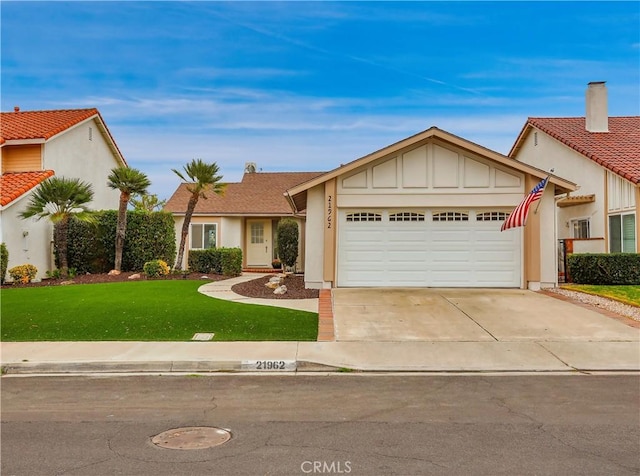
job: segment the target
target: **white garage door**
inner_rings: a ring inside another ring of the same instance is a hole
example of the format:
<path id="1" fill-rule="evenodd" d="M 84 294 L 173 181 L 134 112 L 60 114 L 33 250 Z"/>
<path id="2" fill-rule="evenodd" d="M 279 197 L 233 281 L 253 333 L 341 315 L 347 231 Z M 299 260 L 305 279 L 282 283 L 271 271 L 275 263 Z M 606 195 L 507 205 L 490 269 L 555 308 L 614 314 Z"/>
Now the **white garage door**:
<path id="1" fill-rule="evenodd" d="M 412 210 L 408 211 L 383 210 L 377 211 L 346 210 L 340 212 L 337 286 L 345 287 L 521 287 L 521 228 L 501 232 L 499 227 L 509 213 L 489 210 L 449 211 Z"/>

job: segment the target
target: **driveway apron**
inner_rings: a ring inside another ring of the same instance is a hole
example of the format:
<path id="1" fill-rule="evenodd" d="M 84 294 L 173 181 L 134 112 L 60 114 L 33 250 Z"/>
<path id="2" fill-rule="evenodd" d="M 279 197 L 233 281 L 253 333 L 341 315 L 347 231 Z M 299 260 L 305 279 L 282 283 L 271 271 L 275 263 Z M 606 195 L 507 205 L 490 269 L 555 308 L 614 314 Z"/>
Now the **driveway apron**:
<path id="1" fill-rule="evenodd" d="M 463 342 L 504 341 L 608 341 L 639 342 L 640 331 L 590 310 L 531 291 L 514 289 L 444 289 L 422 288 L 338 288 L 333 290 L 333 306 L 336 341 L 390 342 L 407 341 L 456 341 Z"/>

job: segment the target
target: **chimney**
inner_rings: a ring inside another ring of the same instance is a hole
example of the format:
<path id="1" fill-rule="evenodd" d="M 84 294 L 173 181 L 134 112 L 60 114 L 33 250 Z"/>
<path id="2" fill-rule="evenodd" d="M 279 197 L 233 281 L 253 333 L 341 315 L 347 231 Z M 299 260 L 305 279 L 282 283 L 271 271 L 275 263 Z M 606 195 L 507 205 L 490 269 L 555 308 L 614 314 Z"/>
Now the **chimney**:
<path id="1" fill-rule="evenodd" d="M 606 86 L 604 81 L 600 82 L 592 82 L 588 83 L 588 87 L 586 93 L 586 110 L 585 127 L 588 132 L 609 132 L 608 127 L 608 103 Z"/>
<path id="2" fill-rule="evenodd" d="M 18 112 L 20 111 L 20 107 L 18 106 L 14 106 L 14 112 Z"/>

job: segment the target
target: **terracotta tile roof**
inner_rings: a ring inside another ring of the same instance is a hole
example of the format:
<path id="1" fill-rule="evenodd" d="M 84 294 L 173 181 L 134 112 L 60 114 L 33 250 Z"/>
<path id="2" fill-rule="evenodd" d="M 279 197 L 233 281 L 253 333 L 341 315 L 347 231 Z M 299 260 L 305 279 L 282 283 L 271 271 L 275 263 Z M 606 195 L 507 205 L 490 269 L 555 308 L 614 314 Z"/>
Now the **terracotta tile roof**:
<path id="1" fill-rule="evenodd" d="M 111 148 L 122 164 L 126 166 L 126 161 L 98 110 L 94 107 L 84 109 L 58 110 L 0 112 L 0 144 L 14 140 L 40 139 L 45 141 L 66 130 L 96 115 L 99 128 L 104 133 Z"/>
<path id="2" fill-rule="evenodd" d="M 99 115 L 97 109 L 92 108 L 90 109 L 60 110 L 5 112 L 0 113 L 0 137 L 2 142 L 10 140 L 39 139 L 48 139 L 61 132 L 95 115 Z"/>
<path id="3" fill-rule="evenodd" d="M 3 206 L 7 205 L 31 190 L 44 180 L 54 175 L 54 170 L 43 170 L 45 171 L 25 172 L 11 172 L 2 174 L 0 178 L 0 205 Z"/>
<path id="4" fill-rule="evenodd" d="M 207 200 L 200 199 L 193 214 L 208 215 L 272 215 L 277 216 L 292 215 L 292 209 L 283 194 L 287 189 L 312 179 L 322 174 L 321 172 L 287 172 L 271 173 L 258 172 L 244 174 L 242 181 L 238 183 L 228 183 L 223 196 L 211 193 L 207 195 Z M 163 209 L 173 213 L 184 214 L 191 193 L 186 189 L 188 184 L 182 183 L 176 190 Z"/>
<path id="5" fill-rule="evenodd" d="M 512 157 L 530 127 L 535 127 L 606 168 L 634 183 L 640 183 L 640 116 L 631 116 L 627 117 L 609 117 L 609 132 L 599 133 L 588 132 L 585 128 L 585 117 L 555 118 L 529 118 L 520 136 L 509 154 Z"/>

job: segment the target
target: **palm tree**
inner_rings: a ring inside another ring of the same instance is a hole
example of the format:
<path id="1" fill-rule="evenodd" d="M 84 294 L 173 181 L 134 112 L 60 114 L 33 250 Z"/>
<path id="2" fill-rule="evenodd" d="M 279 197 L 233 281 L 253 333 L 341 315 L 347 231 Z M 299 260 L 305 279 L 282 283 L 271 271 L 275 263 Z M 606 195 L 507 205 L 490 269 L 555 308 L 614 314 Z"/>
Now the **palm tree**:
<path id="1" fill-rule="evenodd" d="M 86 206 L 93 198 L 93 190 L 91 184 L 84 182 L 79 179 L 69 179 L 62 177 L 51 177 L 41 183 L 31 196 L 26 209 L 19 216 L 24 219 L 34 217 L 38 220 L 46 217 L 54 224 L 54 242 L 58 251 L 61 274 L 64 278 L 68 276 L 68 261 L 67 238 L 69 220 L 74 217 L 84 221 L 93 221 L 93 216 L 91 212 Z"/>
<path id="2" fill-rule="evenodd" d="M 120 166 L 111 170 L 107 184 L 110 188 L 120 190 L 120 196 L 116 232 L 115 255 L 115 260 L 114 269 L 121 272 L 122 258 L 126 231 L 127 213 L 127 207 L 132 194 L 144 194 L 151 183 L 147 176 L 142 172 L 134 168 L 130 168 L 125 166 Z"/>
<path id="3" fill-rule="evenodd" d="M 166 200 L 160 200 L 156 194 L 138 194 L 139 198 L 133 197 L 131 198 L 130 202 L 133 207 L 135 211 L 150 213 L 163 208 L 166 203 Z"/>
<path id="4" fill-rule="evenodd" d="M 197 203 L 200 198 L 207 199 L 206 192 L 212 192 L 216 194 L 223 194 L 225 185 L 220 182 L 223 177 L 218 175 L 219 169 L 216 163 L 207 164 L 201 159 L 194 159 L 183 167 L 184 171 L 184 175 L 176 169 L 171 170 L 187 184 L 186 188 L 191 194 L 187 207 L 182 228 L 180 245 L 174 269 L 178 270 L 182 269 L 182 262 L 191 219 Z"/>

